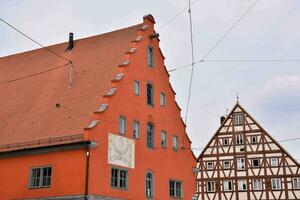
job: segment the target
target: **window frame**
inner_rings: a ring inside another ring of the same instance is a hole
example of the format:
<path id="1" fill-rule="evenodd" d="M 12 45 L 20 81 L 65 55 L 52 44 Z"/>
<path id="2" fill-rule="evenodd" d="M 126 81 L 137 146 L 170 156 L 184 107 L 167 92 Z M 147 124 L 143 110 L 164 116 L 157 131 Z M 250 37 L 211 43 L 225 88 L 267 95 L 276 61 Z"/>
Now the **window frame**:
<path id="1" fill-rule="evenodd" d="M 239 179 L 238 182 L 238 191 L 247 191 L 248 185 L 247 187 L 248 183 L 247 185 L 247 180 L 245 179 Z M 244 187 L 245 185 L 245 189 Z"/>
<path id="2" fill-rule="evenodd" d="M 224 160 L 223 163 L 223 169 L 230 169 L 231 167 L 231 161 L 229 160 Z M 225 162 L 228 162 L 229 166 L 227 168 Z"/>
<path id="3" fill-rule="evenodd" d="M 237 170 L 242 171 L 240 170 L 245 170 L 246 166 L 246 161 L 244 157 L 242 158 L 237 158 Z M 242 167 L 239 166 L 239 162 L 240 163 L 244 165 L 241 165 Z M 241 160 L 241 162 L 238 161 Z M 242 161 L 243 159 L 243 163 Z"/>
<path id="4" fill-rule="evenodd" d="M 147 66 L 151 68 L 154 68 L 154 50 L 153 46 L 149 45 L 147 47 Z"/>
<path id="5" fill-rule="evenodd" d="M 272 158 L 270 158 L 270 165 L 271 167 L 275 167 L 279 166 L 279 159 L 274 157 Z M 272 160 L 276 159 L 276 165 L 274 165 L 272 161 L 274 161 Z"/>
<path id="6" fill-rule="evenodd" d="M 225 146 L 229 146 L 229 138 L 222 138 L 222 145 Z M 224 141 L 227 141 L 227 143 L 226 145 Z"/>
<path id="7" fill-rule="evenodd" d="M 170 181 L 169 179 L 169 194 L 170 198 L 182 198 L 183 192 L 183 190 L 182 181 L 178 180 L 171 179 Z M 171 183 L 174 183 L 173 193 L 174 195 L 171 194 Z M 179 183 L 179 188 L 177 188 L 177 187 Z"/>
<path id="8" fill-rule="evenodd" d="M 262 190 L 263 188 L 262 183 L 262 179 L 253 179 L 252 184 L 253 186 L 253 190 Z M 255 182 L 260 183 L 258 185 L 256 184 L 255 183 Z M 256 186 L 259 186 L 259 188 L 254 187 Z"/>
<path id="9" fill-rule="evenodd" d="M 153 149 L 154 147 L 154 138 L 155 138 L 154 136 L 155 132 L 155 128 L 153 123 L 152 122 L 148 122 L 146 128 L 146 144 L 148 149 Z M 148 126 L 150 126 L 151 124 L 152 129 L 150 137 L 149 138 L 149 135 L 150 131 L 148 130 Z M 149 139 L 150 138 L 150 141 Z"/>
<path id="10" fill-rule="evenodd" d="M 132 124 L 132 134 L 134 135 L 132 135 L 134 139 L 139 139 L 140 137 L 140 125 L 139 121 L 135 120 L 134 120 Z M 137 129 L 137 133 L 135 132 L 136 130 L 136 126 L 138 130 Z"/>
<path id="11" fill-rule="evenodd" d="M 152 172 L 151 171 L 147 171 L 146 173 L 145 180 L 145 194 L 146 198 L 154 198 L 154 176 Z M 150 195 L 148 195 L 148 190 L 147 192 L 148 186 L 148 181 L 150 181 Z M 149 178 L 147 177 L 149 173 L 150 175 L 151 173 L 151 178 Z"/>
<path id="12" fill-rule="evenodd" d="M 296 177 L 292 178 L 292 181 L 293 189 L 300 189 L 300 177 Z"/>
<path id="13" fill-rule="evenodd" d="M 243 145 L 244 143 L 244 137 L 242 133 L 237 133 L 235 136 L 236 141 L 236 145 Z"/>
<path id="14" fill-rule="evenodd" d="M 121 168 L 117 167 L 113 167 L 115 166 L 111 167 L 111 179 L 110 184 L 111 188 L 115 189 L 124 190 L 128 190 L 128 170 L 126 169 Z M 126 177 L 125 178 L 125 187 L 121 186 L 121 172 L 125 172 Z M 113 177 L 114 179 L 112 172 L 113 174 L 113 170 L 116 170 L 117 172 L 116 182 L 117 180 L 117 186 L 113 185 Z"/>
<path id="15" fill-rule="evenodd" d="M 172 146 L 173 150 L 177 152 L 179 148 L 179 141 L 178 136 L 174 135 L 172 137 Z"/>
<path id="16" fill-rule="evenodd" d="M 250 140 L 251 144 L 257 144 L 258 143 L 257 140 L 257 136 L 250 136 Z M 255 143 L 253 140 L 255 137 Z"/>
<path id="17" fill-rule="evenodd" d="M 215 181 L 207 181 L 206 184 L 206 192 L 211 193 L 212 193 L 216 191 L 216 186 Z M 209 189 L 210 187 L 210 191 Z"/>
<path id="18" fill-rule="evenodd" d="M 282 183 L 281 178 L 272 178 L 271 181 L 271 189 L 274 190 L 281 190 L 282 188 Z M 274 184 L 275 182 L 275 186 Z"/>
<path id="19" fill-rule="evenodd" d="M 146 87 L 146 102 L 148 106 L 150 106 L 154 107 L 154 86 L 151 82 L 147 82 Z M 151 94 L 149 95 L 151 95 L 149 98 L 148 87 L 149 86 L 151 86 Z M 149 100 L 150 97 L 150 102 Z"/>
<path id="20" fill-rule="evenodd" d="M 224 180 L 223 183 L 223 191 L 228 192 L 229 191 L 233 191 L 233 181 L 231 180 Z M 227 187 L 226 185 L 227 183 Z"/>
<path id="21" fill-rule="evenodd" d="M 210 161 L 208 162 L 206 162 L 206 168 L 209 172 L 210 171 L 214 169 L 214 162 Z M 212 167 L 209 167 L 210 166 Z"/>
<path id="22" fill-rule="evenodd" d="M 233 115 L 233 119 L 232 119 L 233 121 L 233 125 L 240 126 L 238 125 L 243 125 L 244 121 L 244 118 L 243 113 L 234 113 Z"/>
<path id="23" fill-rule="evenodd" d="M 166 94 L 162 92 L 160 94 L 160 106 L 165 107 L 166 105 Z"/>
<path id="24" fill-rule="evenodd" d="M 162 130 L 160 135 L 160 139 L 161 147 L 163 148 L 167 148 L 167 132 L 163 130 Z"/>
<path id="25" fill-rule="evenodd" d="M 47 165 L 45 166 L 41 166 L 31 167 L 29 173 L 29 181 L 28 188 L 31 189 L 48 188 L 50 188 L 52 184 L 53 167 L 51 165 Z M 33 183 L 33 178 L 34 180 L 33 174 L 33 170 L 37 170 L 39 169 L 40 171 L 40 175 L 38 179 L 39 184 L 36 187 Z M 44 170 L 46 169 L 51 169 L 50 176 L 50 178 L 48 174 L 45 177 L 44 174 Z M 44 179 L 46 179 L 46 184 L 44 186 L 43 183 Z M 48 180 L 49 182 L 49 184 L 47 184 Z"/>
<path id="26" fill-rule="evenodd" d="M 125 135 L 126 131 L 126 121 L 127 121 L 125 116 L 121 115 L 119 117 L 119 134 Z M 122 126 L 122 119 L 124 123 Z M 122 130 L 123 129 L 125 130 Z"/>
<path id="27" fill-rule="evenodd" d="M 260 166 L 260 159 L 259 158 L 255 158 L 251 160 L 251 164 L 253 168 L 259 168 Z M 257 165 L 253 164 L 257 161 Z"/>
<path id="28" fill-rule="evenodd" d="M 138 80 L 134 80 L 134 95 L 139 96 L 140 94 L 140 82 Z"/>

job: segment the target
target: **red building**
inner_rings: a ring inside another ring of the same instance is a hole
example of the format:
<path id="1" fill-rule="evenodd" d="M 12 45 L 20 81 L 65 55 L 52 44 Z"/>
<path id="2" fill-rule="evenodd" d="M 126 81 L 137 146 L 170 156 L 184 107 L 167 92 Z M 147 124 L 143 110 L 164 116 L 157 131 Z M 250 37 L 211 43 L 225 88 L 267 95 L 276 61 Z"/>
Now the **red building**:
<path id="1" fill-rule="evenodd" d="M 73 41 L 71 34 L 69 43 L 56 44 L 47 48 L 67 59 L 65 60 L 44 48 L 0 58 L 0 175 L 1 179 L 0 190 L 1 199 L 133 199 L 190 199 L 195 191 L 195 175 L 192 169 L 196 164 L 196 160 L 190 148 L 191 143 L 185 131 L 185 126 L 180 115 L 180 109 L 175 100 L 175 93 L 169 82 L 169 75 L 164 64 L 164 57 L 160 49 L 158 36 L 154 30 L 154 18 L 149 14 L 141 24 L 99 35 Z"/>

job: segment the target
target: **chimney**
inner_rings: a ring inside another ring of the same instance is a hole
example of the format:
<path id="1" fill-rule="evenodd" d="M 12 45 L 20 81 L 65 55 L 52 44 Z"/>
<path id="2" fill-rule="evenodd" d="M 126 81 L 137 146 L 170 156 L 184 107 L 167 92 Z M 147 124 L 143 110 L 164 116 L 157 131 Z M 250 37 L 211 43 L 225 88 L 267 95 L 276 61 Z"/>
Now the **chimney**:
<path id="1" fill-rule="evenodd" d="M 73 49 L 74 45 L 73 37 L 73 33 L 71 31 L 69 34 L 69 43 L 67 48 L 66 51 L 69 51 Z"/>
<path id="2" fill-rule="evenodd" d="M 223 124 L 224 120 L 225 122 L 225 117 L 223 116 L 221 116 L 220 119 L 220 124 Z"/>

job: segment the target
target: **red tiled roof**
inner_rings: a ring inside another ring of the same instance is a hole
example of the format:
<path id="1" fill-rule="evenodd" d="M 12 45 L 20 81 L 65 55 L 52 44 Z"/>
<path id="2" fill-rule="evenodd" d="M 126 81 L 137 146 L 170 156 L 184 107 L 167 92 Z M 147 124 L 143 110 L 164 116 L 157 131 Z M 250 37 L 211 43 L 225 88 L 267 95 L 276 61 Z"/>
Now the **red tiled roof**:
<path id="1" fill-rule="evenodd" d="M 10 146 L 17 146 L 15 149 L 31 143 L 29 141 L 40 141 L 51 140 L 48 138 L 71 138 L 79 134 L 83 134 L 83 130 L 92 122 L 91 118 L 75 113 L 76 112 L 91 116 L 94 111 L 98 108 L 101 97 L 108 91 L 111 85 L 111 81 L 117 72 L 118 65 L 124 62 L 124 54 L 131 48 L 131 41 L 135 39 L 137 35 L 137 29 L 141 28 L 142 23 L 134 26 L 119 30 L 87 38 L 76 40 L 75 41 L 73 50 L 69 53 L 64 51 L 68 45 L 67 43 L 58 44 L 48 47 L 52 50 L 72 60 L 74 68 L 73 79 L 73 84 L 70 89 L 68 85 L 68 66 L 62 66 L 68 63 L 44 49 L 40 49 L 4 57 L 0 58 L 0 151 L 10 150 Z M 51 71 L 30 77 L 30 75 L 46 71 Z M 56 104 L 63 105 L 57 109 Z M 17 81 L 9 82 L 16 79 L 21 79 Z M 60 143 L 60 139 L 54 140 Z M 29 78 L 22 79 L 24 76 Z M 7 144 L 15 144 L 9 146 Z"/>

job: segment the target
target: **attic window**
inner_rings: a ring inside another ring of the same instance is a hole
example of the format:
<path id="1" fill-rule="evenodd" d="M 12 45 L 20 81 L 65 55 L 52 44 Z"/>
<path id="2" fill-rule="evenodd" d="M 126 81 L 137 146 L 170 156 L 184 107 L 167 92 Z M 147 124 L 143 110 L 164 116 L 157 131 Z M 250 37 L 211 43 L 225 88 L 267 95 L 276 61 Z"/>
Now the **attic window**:
<path id="1" fill-rule="evenodd" d="M 99 120 L 93 120 L 87 128 L 90 129 L 94 128 L 97 124 L 98 124 Z"/>
<path id="2" fill-rule="evenodd" d="M 98 112 L 102 112 L 106 110 L 108 106 L 108 104 L 101 104 L 97 110 L 95 111 Z"/>
<path id="3" fill-rule="evenodd" d="M 242 125 L 243 123 L 243 117 L 242 113 L 237 113 L 239 114 L 234 114 L 233 117 L 233 124 L 236 125 Z"/>
<path id="4" fill-rule="evenodd" d="M 115 80 L 121 80 L 124 76 L 124 74 L 122 73 L 120 73 L 116 75 Z"/>
<path id="5" fill-rule="evenodd" d="M 108 91 L 107 96 L 111 96 L 115 93 L 117 88 L 112 88 Z"/>
<path id="6" fill-rule="evenodd" d="M 152 46 L 148 46 L 147 49 L 147 63 L 149 67 L 154 67 L 154 56 L 153 53 L 154 55 L 153 48 Z"/>

